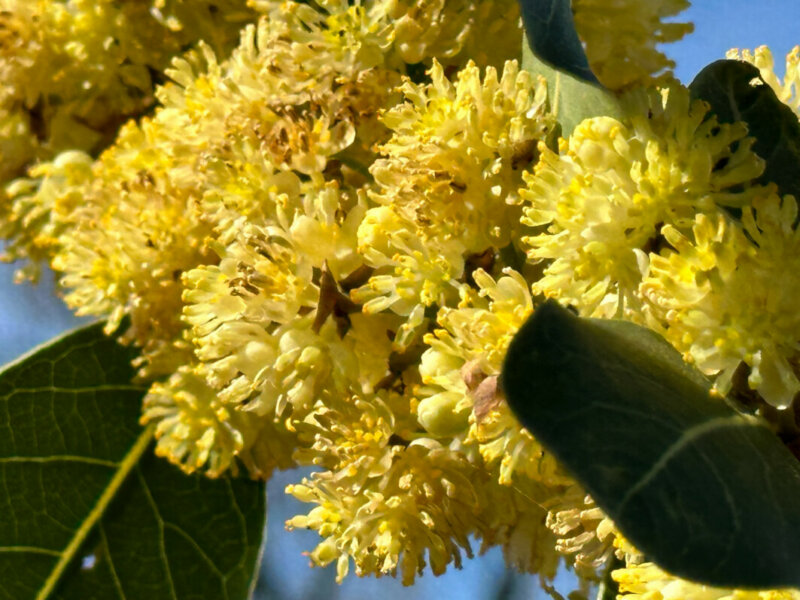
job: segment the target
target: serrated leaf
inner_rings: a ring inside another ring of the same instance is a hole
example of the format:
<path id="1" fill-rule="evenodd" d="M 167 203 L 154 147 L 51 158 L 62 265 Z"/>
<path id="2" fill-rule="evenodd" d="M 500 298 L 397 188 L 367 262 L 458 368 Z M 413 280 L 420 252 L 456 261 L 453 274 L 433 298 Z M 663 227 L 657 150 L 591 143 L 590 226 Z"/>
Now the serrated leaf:
<path id="1" fill-rule="evenodd" d="M 770 86 L 765 83 L 756 67 L 746 62 L 734 60 L 719 60 L 705 67 L 696 77 L 690 86 L 692 97 L 701 99 L 709 103 L 712 111 L 723 124 L 742 121 L 748 125 L 749 135 L 755 138 L 754 151 L 767 162 L 765 171 L 758 181 L 765 184 L 771 182 L 777 184 L 782 194 L 791 194 L 800 199 L 800 124 L 796 115 L 789 107 L 782 103 Z"/>
<path id="2" fill-rule="evenodd" d="M 568 73 L 582 81 L 598 84 L 598 80 L 589 67 L 588 61 L 574 24 L 574 20 L 570 0 L 519 0 L 522 18 L 529 47 L 536 57 L 561 72 Z"/>
<path id="3" fill-rule="evenodd" d="M 81 599 L 243 599 L 249 596 L 257 570 L 265 512 L 264 485 L 256 482 L 188 476 L 152 454 L 152 431 L 138 426 L 143 388 L 132 384 L 131 352 L 103 334 L 99 323 L 68 334 L 1 370 L 0 378 L 0 600 Z"/>
<path id="4" fill-rule="evenodd" d="M 539 307 L 511 343 L 503 370 L 503 385 L 510 406 L 525 427 L 569 469 L 633 544 L 668 572 L 690 580 L 725 588 L 775 588 L 800 586 L 800 464 L 771 431 L 756 420 L 739 415 L 722 400 L 710 395 L 710 383 L 690 366 L 661 337 L 648 330 L 626 322 L 578 318 L 552 300 Z"/>

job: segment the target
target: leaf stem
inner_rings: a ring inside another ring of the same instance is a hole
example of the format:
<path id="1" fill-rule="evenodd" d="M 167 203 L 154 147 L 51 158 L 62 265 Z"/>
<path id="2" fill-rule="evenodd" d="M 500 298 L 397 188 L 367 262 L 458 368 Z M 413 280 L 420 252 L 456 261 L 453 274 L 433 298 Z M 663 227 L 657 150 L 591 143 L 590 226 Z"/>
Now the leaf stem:
<path id="1" fill-rule="evenodd" d="M 54 590 L 65 570 L 73 559 L 88 535 L 103 515 L 119 489 L 129 474 L 138 463 L 140 458 L 148 447 L 153 436 L 154 430 L 152 424 L 143 431 L 119 464 L 119 468 L 112 478 L 87 517 L 81 524 L 65 549 L 60 553 L 60 558 L 37 595 L 35 600 L 46 600 Z"/>

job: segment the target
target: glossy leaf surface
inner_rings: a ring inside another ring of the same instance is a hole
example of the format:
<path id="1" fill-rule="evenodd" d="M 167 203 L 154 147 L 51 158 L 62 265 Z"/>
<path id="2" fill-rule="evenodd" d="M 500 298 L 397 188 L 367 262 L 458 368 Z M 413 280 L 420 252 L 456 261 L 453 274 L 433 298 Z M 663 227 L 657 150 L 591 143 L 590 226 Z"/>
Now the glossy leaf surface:
<path id="1" fill-rule="evenodd" d="M 520 8 L 528 44 L 534 55 L 558 70 L 572 75 L 583 81 L 598 83 L 589 66 L 587 58 L 575 27 L 570 0 L 520 0 Z"/>
<path id="2" fill-rule="evenodd" d="M 538 308 L 512 341 L 503 370 L 503 386 L 512 410 L 533 435 L 569 469 L 633 544 L 668 572 L 687 579 L 725 588 L 772 588 L 800 586 L 800 464 L 771 431 L 756 420 L 739 415 L 721 399 L 710 395 L 710 383 L 687 364 L 661 337 L 647 329 L 621 321 L 582 319 L 550 300 Z"/>
<path id="3" fill-rule="evenodd" d="M 746 62 L 734 60 L 720 60 L 709 65 L 700 72 L 690 86 L 692 96 L 708 102 L 720 122 L 727 123 L 742 121 L 747 124 L 749 135 L 755 138 L 754 151 L 767 162 L 765 170 L 759 181 L 765 184 L 772 182 L 777 184 L 781 194 L 791 194 L 800 199 L 800 171 L 797 167 L 800 162 L 800 125 L 796 114 L 778 98 L 770 86 L 763 81 L 757 68 Z"/>

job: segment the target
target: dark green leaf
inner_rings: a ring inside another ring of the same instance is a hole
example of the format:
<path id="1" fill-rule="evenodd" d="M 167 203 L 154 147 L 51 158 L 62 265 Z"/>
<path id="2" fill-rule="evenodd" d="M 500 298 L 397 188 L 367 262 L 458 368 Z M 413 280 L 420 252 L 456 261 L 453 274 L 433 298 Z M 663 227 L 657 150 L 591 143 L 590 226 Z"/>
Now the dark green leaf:
<path id="1" fill-rule="evenodd" d="M 137 425 L 144 388 L 132 384 L 131 352 L 104 335 L 99 323 L 73 332 L 6 367 L 0 374 L 0 600 L 20 600 L 53 598 L 83 600 L 133 599 L 247 599 L 254 581 L 260 549 L 265 509 L 264 484 L 243 480 L 212 480 L 199 476 L 187 476 L 152 453 L 152 431 Z"/>
<path id="2" fill-rule="evenodd" d="M 727 123 L 742 121 L 748 125 L 749 133 L 756 140 L 753 150 L 766 161 L 766 168 L 759 182 L 764 183 L 775 182 L 783 194 L 791 194 L 800 198 L 800 124 L 794 112 L 780 101 L 770 86 L 763 81 L 757 68 L 749 63 L 733 60 L 720 60 L 709 65 L 700 72 L 690 86 L 692 97 L 704 100 L 711 105 L 711 109 L 720 122 Z"/>
<path id="3" fill-rule="evenodd" d="M 723 401 L 710 395 L 710 383 L 686 364 L 664 340 L 649 330 L 621 321 L 580 319 L 551 300 L 542 305 L 522 328 L 510 346 L 502 376 L 508 402 L 524 426 L 570 470 L 630 541 L 667 571 L 684 578 L 721 587 L 750 588 L 800 587 L 800 464 L 769 429 L 753 419 L 739 415 Z"/>
<path id="4" fill-rule="evenodd" d="M 547 82 L 549 105 L 561 128 L 561 135 L 565 138 L 569 136 L 578 124 L 585 119 L 598 116 L 610 116 L 618 119 L 622 119 L 622 112 L 617 98 L 608 90 L 550 66 L 532 53 L 526 45 L 522 53 L 522 67 L 533 74 L 543 76 Z"/>
<path id="5" fill-rule="evenodd" d="M 581 80 L 594 83 L 599 83 L 590 68 L 582 45 L 575 28 L 570 0 L 520 0 L 520 7 L 528 44 L 534 55 L 559 71 L 571 74 Z"/>

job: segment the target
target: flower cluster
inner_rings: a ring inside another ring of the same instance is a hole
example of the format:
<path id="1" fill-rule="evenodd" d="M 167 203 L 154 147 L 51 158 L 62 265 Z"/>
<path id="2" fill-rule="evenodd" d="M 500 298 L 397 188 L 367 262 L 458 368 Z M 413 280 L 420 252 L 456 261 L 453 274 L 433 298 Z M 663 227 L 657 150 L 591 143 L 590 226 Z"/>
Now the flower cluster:
<path id="1" fill-rule="evenodd" d="M 0 181 L 6 182 L 20 173 L 33 158 L 47 159 L 64 150 L 98 150 L 112 141 L 120 124 L 148 109 L 154 102 L 153 87 L 162 81 L 164 68 L 187 46 L 203 39 L 218 52 L 226 53 L 231 50 L 244 23 L 255 19 L 255 13 L 247 8 L 245 0 L 145 0 L 141 2 L 98 2 L 91 0 L 4 0 L 0 5 L 0 75 L 4 84 L 0 93 Z"/>
<path id="2" fill-rule="evenodd" d="M 677 15 L 690 6 L 689 0 L 661 0 L 650 2 L 641 2 L 637 0 L 573 0 L 573 7 L 576 29 L 586 45 L 587 55 L 591 69 L 603 84 L 614 91 L 673 79 L 670 70 L 676 65 L 657 49 L 657 44 L 677 41 L 693 30 L 692 24 L 666 20 Z"/>
<path id="3" fill-rule="evenodd" d="M 764 169 L 743 124 L 723 124 L 669 75 L 670 63 L 654 44 L 679 39 L 691 26 L 668 22 L 687 1 L 574 0 L 575 24 L 599 80 L 618 93 L 623 115 L 588 119 L 559 141 L 545 81 L 517 65 L 522 33 L 517 0 L 255 0 L 112 2 L 5 1 L 1 17 L 0 70 L 8 83 L 0 99 L 0 179 L 6 180 L 1 204 L 7 260 L 25 259 L 20 277 L 35 277 L 42 262 L 55 270 L 66 303 L 80 315 L 98 315 L 140 350 L 139 377 L 150 384 L 141 423 L 153 425 L 158 453 L 185 470 L 217 477 L 228 471 L 266 480 L 275 468 L 308 465 L 317 470 L 286 491 L 310 507 L 286 526 L 316 530 L 323 539 L 309 555 L 314 565 L 336 564 L 339 580 L 347 574 L 399 574 L 407 585 L 428 565 L 437 574 L 473 553 L 471 543 L 503 547 L 508 564 L 551 580 L 562 555 L 587 583 L 613 552 L 627 562 L 615 575 L 628 598 L 689 597 L 695 592 L 649 565 L 534 437 L 517 423 L 504 398 L 499 374 L 511 339 L 543 298 L 555 298 L 584 315 L 633 320 L 661 333 L 725 393 L 738 384 L 776 407 L 788 407 L 800 389 L 800 325 L 793 304 L 800 291 L 796 200 L 755 182 Z M 783 82 L 775 76 L 767 49 L 740 55 L 757 65 L 783 101 L 797 110 L 797 51 Z"/>
<path id="4" fill-rule="evenodd" d="M 571 303 L 583 315 L 610 317 L 618 314 L 634 319 L 644 308 L 639 289 L 649 254 L 657 254 L 661 229 L 668 224 L 684 228 L 697 212 L 716 211 L 718 206 L 740 206 L 748 204 L 759 190 L 746 185 L 763 171 L 763 163 L 751 150 L 752 140 L 746 138 L 746 128 L 742 123 L 720 125 L 702 101 L 690 102 L 688 91 L 676 85 L 659 92 L 638 90 L 625 97 L 627 124 L 607 116 L 584 120 L 556 153 L 542 145 L 542 156 L 533 173 L 526 176 L 527 187 L 522 193 L 527 201 L 523 222 L 538 233 L 524 237 L 528 258 L 545 264 L 543 276 L 533 284 L 536 292 Z"/>
<path id="5" fill-rule="evenodd" d="M 797 600 L 800 596 L 800 590 L 739 590 L 712 588 L 676 578 L 666 573 L 653 564 L 643 562 L 613 571 L 613 578 L 619 584 L 620 592 L 619 598 L 626 600 Z"/>
<path id="6" fill-rule="evenodd" d="M 782 81 L 774 71 L 774 60 L 770 49 L 765 46 L 760 46 L 753 51 L 733 49 L 727 53 L 727 58 L 746 61 L 757 67 L 763 80 L 770 86 L 783 103 L 792 108 L 800 116 L 800 48 L 796 47 L 787 55 L 785 63 L 785 75 Z"/>

